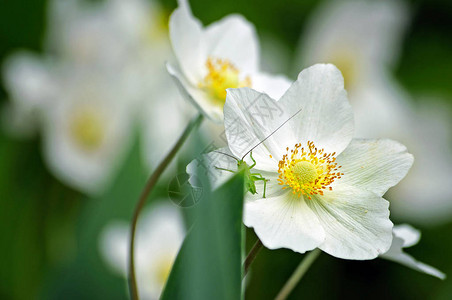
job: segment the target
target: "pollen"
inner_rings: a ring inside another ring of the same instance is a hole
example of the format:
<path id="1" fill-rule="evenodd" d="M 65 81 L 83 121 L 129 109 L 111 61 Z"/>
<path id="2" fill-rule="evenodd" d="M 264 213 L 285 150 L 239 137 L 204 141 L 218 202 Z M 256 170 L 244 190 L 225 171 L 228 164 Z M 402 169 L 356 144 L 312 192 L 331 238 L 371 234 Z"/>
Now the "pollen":
<path id="1" fill-rule="evenodd" d="M 331 153 L 327 153 L 322 149 L 317 148 L 312 141 L 308 141 L 306 147 L 302 147 L 301 143 L 295 144 L 293 149 L 286 148 L 287 152 L 279 162 L 278 167 L 278 171 L 279 175 L 278 182 L 284 189 L 290 188 L 293 194 L 300 196 L 303 195 L 310 199 L 312 195 L 323 195 L 325 189 L 332 190 L 331 184 L 337 179 L 341 178 L 341 176 L 345 174 L 338 171 L 339 167 L 336 162 L 335 152 Z"/>
<path id="2" fill-rule="evenodd" d="M 220 105 L 224 104 L 226 97 L 226 89 L 229 88 L 251 87 L 251 80 L 248 76 L 242 80 L 240 78 L 240 71 L 231 63 L 227 60 L 220 59 L 216 59 L 209 57 L 206 62 L 206 67 L 208 72 L 203 81 L 199 83 L 199 87 L 203 89 L 210 95 L 214 102 Z"/>

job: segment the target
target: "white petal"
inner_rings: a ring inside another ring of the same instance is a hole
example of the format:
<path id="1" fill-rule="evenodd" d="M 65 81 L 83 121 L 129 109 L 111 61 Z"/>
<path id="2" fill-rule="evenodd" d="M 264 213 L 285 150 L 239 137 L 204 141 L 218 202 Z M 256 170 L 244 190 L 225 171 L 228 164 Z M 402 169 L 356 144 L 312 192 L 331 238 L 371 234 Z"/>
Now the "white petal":
<path id="1" fill-rule="evenodd" d="M 149 207 L 143 214 L 138 225 L 136 239 L 136 247 L 137 251 L 136 258 L 136 263 L 138 283 L 138 288 L 144 299 L 158 299 L 164 284 L 161 272 L 164 270 L 160 269 L 167 264 L 173 263 L 175 259 L 185 236 L 185 232 L 182 217 L 178 209 L 173 204 L 168 204 L 167 199 L 161 199 L 166 202 Z"/>
<path id="2" fill-rule="evenodd" d="M 307 204 L 317 215 L 326 234 L 324 243 L 319 246 L 320 249 L 338 258 L 363 260 L 372 259 L 385 252 L 389 249 L 392 241 L 392 229 L 393 225 L 389 218 L 389 202 L 375 194 L 368 191 L 342 185 L 337 187 L 332 191 L 325 191 L 324 196 L 312 196 L 312 200 L 306 200 Z"/>
<path id="3" fill-rule="evenodd" d="M 310 65 L 315 63 L 334 62 L 338 52 L 349 52 L 348 56 L 357 60 L 356 65 L 359 69 L 359 76 L 364 76 L 368 68 L 379 68 L 384 65 L 389 65 L 397 61 L 397 57 L 401 45 L 403 32 L 408 22 L 408 8 L 402 1 L 355 1 L 325 1 L 311 16 L 307 23 L 305 32 L 298 51 L 300 58 L 297 66 Z"/>
<path id="4" fill-rule="evenodd" d="M 452 155 L 450 146 L 452 142 L 452 126 L 450 117 L 452 112 L 446 102 L 442 103 L 437 99 L 429 97 L 425 99 L 419 99 L 416 114 L 412 114 L 405 130 L 398 138 L 404 142 L 416 159 L 406 178 L 395 188 L 390 190 L 388 199 L 392 200 L 392 212 L 402 219 L 412 220 L 430 226 L 447 223 L 451 220 L 452 210 L 452 190 L 450 186 L 450 174 L 452 174 Z"/>
<path id="5" fill-rule="evenodd" d="M 170 37 L 174 52 L 184 74 L 192 84 L 195 84 L 201 80 L 202 76 L 201 69 L 206 60 L 206 56 L 202 42 L 202 25 L 199 20 L 195 19 L 191 12 L 189 5 L 186 1 L 179 1 L 179 6 L 173 13 L 170 18 L 169 25 Z"/>
<path id="6" fill-rule="evenodd" d="M 156 15 L 154 10 L 160 9 L 157 5 L 157 3 L 152 3 L 152 7 L 150 2 L 141 0 L 130 0 L 126 1 L 116 0 L 111 0 L 104 3 L 105 7 L 102 11 L 108 13 L 108 17 L 115 23 L 119 32 L 117 33 L 124 35 L 124 38 L 143 39 L 138 35 L 143 33 L 143 31 L 148 28 L 145 26 L 155 26 L 156 20 L 158 16 Z M 152 23 L 150 21 L 152 17 Z"/>
<path id="7" fill-rule="evenodd" d="M 408 153 L 406 147 L 399 143 L 388 139 L 382 140 L 370 140 L 354 139 L 344 151 L 337 158 L 337 164 L 343 167 L 339 170 L 345 174 L 339 181 L 353 186 L 371 191 L 379 195 L 383 195 L 389 188 L 397 184 L 407 173 L 413 163 L 414 157 Z"/>
<path id="8" fill-rule="evenodd" d="M 267 94 L 272 98 L 278 101 L 282 96 L 289 88 L 292 83 L 288 78 L 282 75 L 277 75 L 275 76 L 263 73 L 257 73 L 252 78 L 252 88 L 258 91 L 263 92 Z"/>
<path id="9" fill-rule="evenodd" d="M 125 102 L 126 98 L 116 81 L 105 81 L 101 74 L 94 74 L 90 72 L 84 72 L 78 73 L 74 72 L 67 80 L 61 82 L 61 89 L 57 102 L 44 111 L 43 143 L 44 151 L 44 157 L 50 170 L 61 180 L 67 184 L 83 192 L 93 195 L 99 195 L 109 187 L 131 145 L 132 140 L 131 135 L 132 122 L 130 113 L 132 108 Z M 77 113 L 85 113 L 86 111 L 94 112 L 102 132 L 103 138 L 94 148 L 86 150 L 74 137 L 73 128 L 74 118 L 77 118 Z"/>
<path id="10" fill-rule="evenodd" d="M 115 221 L 108 224 L 102 231 L 100 235 L 99 242 L 99 250 L 106 262 L 109 266 L 115 272 L 119 275 L 127 275 L 128 255 L 129 225 L 126 221 Z"/>
<path id="11" fill-rule="evenodd" d="M 202 155 L 198 158 L 191 161 L 187 166 L 186 171 L 190 176 L 189 182 L 196 187 L 198 183 L 196 178 L 197 174 L 203 173 L 206 174 L 210 182 L 211 188 L 215 189 L 221 186 L 229 179 L 233 176 L 232 172 L 221 170 L 217 168 L 220 168 L 235 171 L 237 170 L 237 161 L 228 155 L 234 156 L 227 146 Z"/>
<path id="12" fill-rule="evenodd" d="M 193 115 L 197 114 L 195 108 L 182 97 L 169 76 L 167 82 L 160 82 L 165 86 L 156 86 L 149 95 L 144 96 L 150 100 L 140 104 L 140 114 L 142 127 L 141 134 L 142 154 L 149 171 L 153 170 L 156 166 L 170 150 L 184 130 Z M 166 125 L 162 131 L 162 124 Z M 172 173 L 172 177 L 176 169 L 174 168 Z M 176 161 L 174 161 L 174 167 L 176 167 Z M 159 75 L 169 75 L 165 73 Z"/>
<path id="13" fill-rule="evenodd" d="M 155 204 L 146 209 L 138 225 L 137 234 L 137 238 L 139 241 L 138 247 L 153 251 L 154 254 L 167 253 L 173 255 L 177 254 L 177 253 L 185 235 L 183 220 L 178 208 L 172 204 L 168 204 L 168 199 L 162 199 L 162 203 Z M 153 257 L 148 255 L 149 251 L 144 251 L 142 259 L 145 261 L 151 261 Z"/>
<path id="14" fill-rule="evenodd" d="M 395 236 L 403 240 L 403 248 L 409 247 L 413 246 L 419 242 L 421 235 L 420 231 L 407 224 L 404 224 L 400 225 L 394 226 L 393 231 L 394 236 Z"/>
<path id="15" fill-rule="evenodd" d="M 293 112 L 286 109 L 277 102 L 265 94 L 260 93 L 252 89 L 246 88 L 228 89 L 224 111 L 225 121 L 224 119 L 226 136 L 232 153 L 240 158 L 252 149 L 262 141 L 265 140 L 261 145 L 253 150 L 253 155 L 257 163 L 256 168 L 262 170 L 273 171 L 277 170 L 278 161 L 284 153 L 286 145 L 280 144 L 286 141 L 291 133 L 287 126 L 282 128 L 272 135 L 272 132 L 288 120 Z M 271 153 L 273 158 L 269 158 Z"/>
<path id="16" fill-rule="evenodd" d="M 259 65 L 259 44 L 254 26 L 242 16 L 238 15 L 230 15 L 210 25 L 206 29 L 204 39 L 204 44 L 206 48 L 207 55 L 215 58 L 226 59 L 230 61 L 241 73 L 250 74 L 258 71 Z"/>
<path id="17" fill-rule="evenodd" d="M 441 279 L 445 279 L 446 275 L 440 271 L 435 268 L 418 261 L 411 256 L 403 252 L 403 248 L 411 246 L 417 243 L 419 239 L 420 235 L 419 231 L 415 229 L 408 225 L 402 225 L 394 227 L 394 228 L 392 245 L 388 251 L 379 257 L 396 262 L 418 271 L 437 277 Z"/>
<path id="18" fill-rule="evenodd" d="M 144 299 L 158 299 L 163 288 L 163 284 L 160 272 L 163 264 L 171 263 L 175 258 L 184 238 L 185 232 L 181 215 L 175 206 L 166 203 L 162 204 L 153 205 L 145 209 L 137 225 L 135 254 L 138 290 Z M 130 233 L 129 226 L 126 222 L 118 221 L 114 221 L 106 226 L 100 235 L 99 248 L 102 256 L 110 267 L 119 274 L 127 277 L 129 237 Z M 164 202 L 168 199 L 162 199 Z"/>
<path id="19" fill-rule="evenodd" d="M 300 253 L 304 253 L 317 247 L 323 242 L 325 235 L 317 217 L 302 198 L 294 197 L 291 192 L 284 192 L 278 185 L 270 185 L 267 198 L 251 201 L 246 201 L 244 211 L 244 224 L 249 227 L 253 227 L 257 235 L 265 246 L 270 249 L 287 248 Z"/>
<path id="20" fill-rule="evenodd" d="M 301 142 L 314 141 L 317 148 L 324 148 L 326 152 L 338 154 L 344 150 L 353 137 L 354 124 L 353 123 L 353 113 L 345 92 L 343 78 L 340 72 L 335 66 L 328 64 L 319 64 L 303 70 L 299 75 L 296 81 L 282 97 L 277 103 L 283 107 L 293 112 L 302 109 L 300 113 L 288 123 L 293 133 L 293 139 L 288 146 L 291 147 L 297 143 Z"/>
<path id="21" fill-rule="evenodd" d="M 37 109 L 44 109 L 44 106 L 54 94 L 55 90 L 54 79 L 51 74 L 51 70 L 49 66 L 46 62 L 35 55 L 27 52 L 20 52 L 14 54 L 6 60 L 3 69 L 3 75 L 5 79 L 5 85 L 12 99 L 11 100 L 18 103 L 22 108 Z"/>
<path id="22" fill-rule="evenodd" d="M 433 267 L 418 261 L 411 256 L 403 252 L 396 254 L 391 253 L 383 255 L 381 257 L 401 264 L 418 271 L 421 272 L 434 276 L 441 279 L 445 279 L 447 277 L 444 273 Z"/>
<path id="23" fill-rule="evenodd" d="M 166 64 L 168 71 L 174 80 L 177 86 L 183 97 L 184 97 L 193 104 L 201 112 L 208 118 L 213 121 L 217 123 L 221 123 L 223 119 L 223 113 L 221 107 L 217 105 L 213 105 L 209 97 L 206 93 L 199 89 L 194 86 L 184 78 L 179 69 L 169 63 Z"/>

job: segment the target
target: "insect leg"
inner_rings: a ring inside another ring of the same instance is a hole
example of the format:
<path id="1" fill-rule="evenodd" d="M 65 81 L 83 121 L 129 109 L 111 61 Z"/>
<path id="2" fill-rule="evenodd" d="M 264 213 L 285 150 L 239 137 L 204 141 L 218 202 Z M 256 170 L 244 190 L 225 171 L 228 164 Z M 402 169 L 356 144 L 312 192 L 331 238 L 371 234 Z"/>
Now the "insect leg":
<path id="1" fill-rule="evenodd" d="M 252 159 L 253 163 L 249 168 L 252 169 L 256 164 L 256 162 L 252 156 L 252 150 L 250 153 L 250 158 Z"/>
<path id="2" fill-rule="evenodd" d="M 233 173 L 235 173 L 235 171 L 231 170 L 218 167 L 215 166 L 215 168 L 219 170 L 226 171 Z"/>
<path id="3" fill-rule="evenodd" d="M 264 178 L 261 174 L 255 173 L 256 174 L 252 174 L 250 175 L 257 176 L 261 176 L 253 179 L 257 181 L 260 180 L 258 181 L 263 181 L 264 186 L 263 197 L 264 198 L 266 198 L 266 185 L 267 181 L 269 181 L 268 179 Z"/>

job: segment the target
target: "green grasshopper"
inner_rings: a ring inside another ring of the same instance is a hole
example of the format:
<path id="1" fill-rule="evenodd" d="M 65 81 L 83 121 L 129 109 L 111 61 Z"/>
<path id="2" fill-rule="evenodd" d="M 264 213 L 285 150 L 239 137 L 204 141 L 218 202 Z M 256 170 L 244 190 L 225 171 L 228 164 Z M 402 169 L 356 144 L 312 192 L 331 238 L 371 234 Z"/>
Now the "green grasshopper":
<path id="1" fill-rule="evenodd" d="M 243 171 L 244 177 L 244 182 L 246 190 L 253 194 L 257 194 L 256 188 L 255 181 L 263 181 L 264 185 L 263 198 L 266 198 L 265 194 L 266 192 L 266 183 L 270 180 L 265 178 L 259 173 L 251 173 L 251 169 L 256 165 L 256 162 L 252 156 L 252 151 L 249 152 L 251 160 L 253 161 L 253 164 L 249 166 L 244 160 L 244 158 L 248 153 L 243 156 L 241 160 L 240 160 L 233 156 L 226 153 L 221 152 L 217 151 L 213 151 L 215 152 L 229 156 L 237 161 L 237 171 L 227 169 L 214 166 L 216 169 L 230 172 L 234 173 L 238 173 Z"/>
<path id="2" fill-rule="evenodd" d="M 264 187 L 263 194 L 263 198 L 266 198 L 266 183 L 271 180 L 265 178 L 259 173 L 252 173 L 250 170 L 256 166 L 256 162 L 252 156 L 252 151 L 280 129 L 282 127 L 290 120 L 298 114 L 302 110 L 300 109 L 293 115 L 285 121 L 278 127 L 266 137 L 242 156 L 240 160 L 232 155 L 218 151 L 214 151 L 214 152 L 226 155 L 232 158 L 237 161 L 237 171 L 227 169 L 218 167 L 214 167 L 219 170 L 226 171 L 234 173 L 243 172 L 244 176 L 244 183 L 246 190 L 253 194 L 257 194 L 255 182 L 258 181 L 263 181 Z M 253 163 L 252 165 L 248 165 L 243 159 L 250 153 L 250 157 Z"/>

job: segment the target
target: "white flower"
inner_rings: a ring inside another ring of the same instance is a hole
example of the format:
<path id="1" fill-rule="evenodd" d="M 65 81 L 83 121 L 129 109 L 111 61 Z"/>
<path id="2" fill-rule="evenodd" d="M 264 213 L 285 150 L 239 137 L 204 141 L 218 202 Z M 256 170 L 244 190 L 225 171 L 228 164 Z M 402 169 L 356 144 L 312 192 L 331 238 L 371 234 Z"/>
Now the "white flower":
<path id="1" fill-rule="evenodd" d="M 252 172 L 261 174 L 267 179 L 266 198 L 263 198 L 263 182 L 256 182 L 257 194 L 252 196 L 248 194 L 245 205 L 244 218 L 245 225 L 252 227 L 265 246 L 271 249 L 288 248 L 301 253 L 318 248 L 336 257 L 348 259 L 372 259 L 388 250 L 392 241 L 392 223 L 389 219 L 388 201 L 382 198 L 383 194 L 403 178 L 412 164 L 413 158 L 402 144 L 389 140 L 371 140 L 353 139 L 353 114 L 343 86 L 343 79 L 339 70 L 331 65 L 316 65 L 301 72 L 297 80 L 278 101 L 249 88 L 229 89 L 224 109 L 226 134 L 231 153 L 239 158 L 301 108 L 300 113 L 253 150 L 252 154 L 257 163 Z M 281 108 L 281 114 L 274 114 L 273 118 L 264 118 L 256 112 L 256 98 Z M 220 161 L 214 161 L 215 166 L 224 167 Z M 192 172 L 192 164 L 186 171 Z"/>
<path id="2" fill-rule="evenodd" d="M 397 1 L 361 1 L 347 0 L 343 1 L 327 1 L 314 12 L 307 24 L 299 51 L 300 63 L 296 67 L 311 65 L 315 63 L 333 63 L 340 69 L 345 79 L 345 83 L 355 115 L 356 128 L 355 137 L 387 137 L 397 139 L 404 143 L 417 158 L 412 170 L 405 179 L 388 196 L 392 200 L 392 214 L 422 222 L 430 223 L 449 220 L 452 213 L 452 192 L 448 187 L 449 175 L 452 171 L 452 156 L 450 151 L 444 150 L 450 148 L 450 115 L 443 113 L 444 107 L 435 102 L 429 102 L 422 106 L 414 102 L 393 78 L 390 72 L 394 67 L 400 52 L 403 34 L 409 19 L 409 11 L 404 3 Z"/>
<path id="3" fill-rule="evenodd" d="M 416 260 L 411 256 L 403 252 L 403 248 L 411 247 L 418 243 L 420 239 L 420 232 L 409 225 L 404 224 L 402 225 L 394 226 L 393 231 L 393 239 L 392 244 L 389 250 L 385 253 L 379 256 L 382 258 L 397 262 L 415 270 L 437 277 L 441 279 L 445 279 L 446 278 L 445 274 L 438 270 L 430 266 Z"/>
<path id="4" fill-rule="evenodd" d="M 49 30 L 46 47 L 65 59 L 70 60 L 78 64 L 87 64 L 96 63 L 97 67 L 118 68 L 123 68 L 123 71 L 127 71 L 128 66 L 125 62 L 125 57 L 135 54 L 143 39 L 147 38 L 151 39 L 150 34 L 156 22 L 148 1 L 136 0 L 123 1 L 119 0 L 109 0 L 97 3 L 80 0 L 55 0 L 50 3 Z"/>
<path id="5" fill-rule="evenodd" d="M 169 274 L 174 261 L 184 238 L 184 228 L 181 216 L 178 211 L 174 206 L 166 204 L 162 204 L 155 206 L 150 206 L 140 219 L 137 229 L 135 255 L 135 261 L 137 282 L 140 298 L 145 299 L 158 299 Z M 99 248 L 102 256 L 110 267 L 118 274 L 127 278 L 128 270 L 128 255 L 130 228 L 129 224 L 126 222 L 115 221 L 107 225 L 101 234 L 99 242 Z"/>
<path id="6" fill-rule="evenodd" d="M 132 123 L 138 119 L 141 131 L 143 159 L 148 167 L 153 168 L 182 132 L 191 115 L 195 114 L 194 109 L 182 99 L 164 65 L 170 51 L 167 29 L 164 22 L 164 11 L 146 0 L 109 0 L 97 3 L 75 0 L 57 0 L 51 1 L 48 32 L 45 47 L 50 50 L 40 57 L 29 53 L 16 53 L 8 60 L 3 69 L 5 84 L 11 100 L 3 109 L 2 122 L 14 135 L 29 136 L 41 130 L 44 141 L 45 158 L 52 172 L 65 183 L 85 193 L 96 194 L 103 192 L 113 180 L 134 137 Z M 169 125 L 163 129 L 161 125 L 164 119 Z"/>
<path id="7" fill-rule="evenodd" d="M 259 71 L 259 47 L 254 27 L 240 15 L 231 15 L 204 28 L 203 29 L 201 22 L 193 17 L 187 1 L 181 0 L 178 7 L 170 17 L 170 36 L 174 52 L 178 62 L 178 66 L 167 65 L 168 70 L 175 80 L 182 93 L 202 112 L 208 117 L 217 123 L 221 123 L 223 119 L 223 107 L 225 100 L 227 88 L 236 88 L 246 86 L 265 92 L 276 98 L 282 95 L 290 84 L 288 80 L 281 76 L 270 76 Z"/>
<path id="8" fill-rule="evenodd" d="M 103 192 L 113 180 L 115 175 L 131 145 L 133 123 L 130 106 L 119 82 L 120 78 L 109 78 L 108 74 L 94 72 L 90 70 L 79 69 L 70 67 L 54 82 L 56 93 L 51 105 L 48 109 L 41 111 L 42 123 L 42 131 L 44 142 L 44 156 L 50 169 L 60 179 L 71 186 L 89 194 L 98 194 Z"/>
<path id="9" fill-rule="evenodd" d="M 95 71 L 95 66 L 87 68 L 77 66 L 66 61 L 50 62 L 45 58 L 38 58 L 28 53 L 20 53 L 13 56 L 8 62 L 5 69 L 7 86 L 12 100 L 3 114 L 4 119 L 13 134 L 31 135 L 39 131 L 43 139 L 44 158 L 50 170 L 61 180 L 72 187 L 91 195 L 102 193 L 110 184 L 131 144 L 132 121 L 131 114 L 132 109 L 121 83 L 121 78 L 108 72 Z"/>
<path id="10" fill-rule="evenodd" d="M 182 99 L 165 67 L 165 61 L 171 58 L 171 48 L 168 35 L 167 14 L 156 2 L 144 0 L 109 0 L 101 3 L 89 4 L 74 0 L 58 1 L 53 5 L 56 17 L 54 22 L 56 30 L 51 41 L 52 48 L 56 48 L 61 55 L 80 64 L 95 64 L 97 68 L 102 68 L 122 74 L 124 80 L 120 84 L 127 89 L 127 95 L 128 101 L 136 103 L 138 109 L 136 113 L 141 122 L 142 154 L 143 160 L 149 169 L 153 169 L 179 136 L 190 119 L 195 113 L 194 109 Z M 169 124 L 163 130 L 161 126 L 162 122 Z"/>

